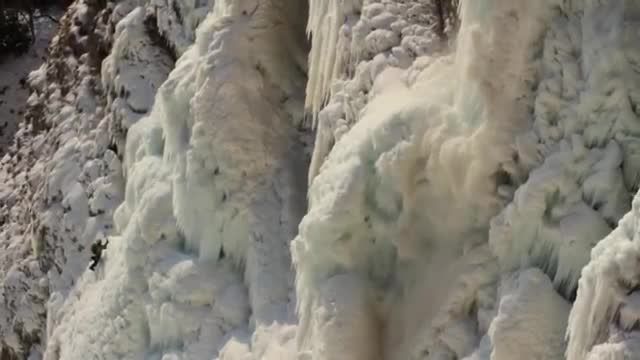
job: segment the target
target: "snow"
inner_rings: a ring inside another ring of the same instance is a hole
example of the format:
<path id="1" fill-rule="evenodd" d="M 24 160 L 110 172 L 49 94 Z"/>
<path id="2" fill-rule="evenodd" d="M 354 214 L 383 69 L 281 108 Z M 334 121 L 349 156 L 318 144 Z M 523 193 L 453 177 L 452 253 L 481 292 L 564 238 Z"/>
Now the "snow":
<path id="1" fill-rule="evenodd" d="M 173 62 L 166 50 L 159 48 L 151 37 L 146 35 L 147 29 L 145 23 L 145 13 L 142 7 L 131 9 L 132 5 L 128 2 L 124 2 L 117 5 L 113 12 L 117 14 L 123 13 L 128 14 L 117 22 L 114 35 L 114 43 L 111 54 L 102 63 L 101 75 L 108 101 L 107 106 L 113 116 L 111 133 L 115 137 L 119 147 L 124 147 L 126 131 L 145 114 L 150 110 L 154 100 L 154 95 L 167 76 L 173 66 Z"/>

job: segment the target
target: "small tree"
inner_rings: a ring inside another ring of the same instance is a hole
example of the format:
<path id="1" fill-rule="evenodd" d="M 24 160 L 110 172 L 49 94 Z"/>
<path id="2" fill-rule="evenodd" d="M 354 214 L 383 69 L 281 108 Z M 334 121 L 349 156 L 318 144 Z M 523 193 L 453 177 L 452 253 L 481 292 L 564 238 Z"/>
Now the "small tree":
<path id="1" fill-rule="evenodd" d="M 53 6 L 59 6 L 66 7 L 68 4 L 68 0 L 0 0 L 0 57 L 9 54 L 20 54 L 26 51 L 36 38 L 35 18 L 45 17 L 57 23 L 59 21 L 47 12 Z"/>
<path id="2" fill-rule="evenodd" d="M 0 8 L 0 57 L 9 54 L 21 54 L 27 51 L 33 41 L 33 32 L 27 17 L 18 10 L 10 8 Z"/>

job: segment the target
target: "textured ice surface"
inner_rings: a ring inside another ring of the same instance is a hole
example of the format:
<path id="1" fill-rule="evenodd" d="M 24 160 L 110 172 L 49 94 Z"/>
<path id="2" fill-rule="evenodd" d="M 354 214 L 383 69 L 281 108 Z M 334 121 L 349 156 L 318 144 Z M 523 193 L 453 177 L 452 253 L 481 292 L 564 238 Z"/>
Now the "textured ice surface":
<path id="1" fill-rule="evenodd" d="M 56 309 L 45 358 L 83 359 L 92 352 L 107 358 L 133 357 L 148 358 L 209 358 L 218 355 L 224 358 L 266 354 L 291 353 L 291 330 L 286 326 L 295 316 L 290 297 L 293 278 L 288 246 L 305 205 L 305 169 L 302 148 L 295 136 L 302 105 L 303 72 L 290 71 L 297 64 L 287 54 L 305 45 L 304 38 L 295 36 L 300 14 L 304 15 L 304 6 L 294 5 L 292 14 L 282 14 L 277 6 L 247 2 L 218 3 L 196 32 L 194 45 L 184 52 L 158 92 L 151 114 L 132 124 L 121 124 L 128 132 L 124 155 L 124 169 L 127 179 L 125 198 L 113 217 L 118 235 L 111 238 L 104 265 L 97 273 L 84 273 L 71 296 Z M 133 86 L 122 107 L 113 101 L 116 112 L 150 106 L 145 92 L 126 78 L 140 73 L 127 65 L 140 42 L 131 40 L 143 35 L 144 8 L 136 8 L 120 21 L 115 31 L 114 56 L 106 59 L 103 77 L 115 72 L 115 88 L 128 94 L 129 88 L 119 89 L 118 80 Z M 283 106 L 283 98 L 300 104 L 297 113 Z M 235 346 L 251 345 L 243 356 Z M 158 70 L 145 70 L 157 77 Z M 145 60 L 154 54 L 144 52 Z"/>
<path id="2" fill-rule="evenodd" d="M 302 223 L 293 248 L 297 266 L 301 345 L 315 358 L 368 359 L 368 347 L 386 341 L 386 358 L 437 358 L 444 357 L 513 358 L 518 331 L 558 338 L 564 331 L 569 301 L 573 301 L 581 270 L 590 260 L 591 248 L 610 232 L 629 208 L 631 195 L 637 188 L 637 116 L 634 109 L 638 72 L 633 28 L 638 6 L 629 1 L 541 2 L 479 1 L 461 3 L 462 21 L 454 54 L 417 59 L 406 71 L 378 66 L 364 108 L 347 122 L 343 109 L 360 101 L 337 92 L 318 116 L 318 135 L 311 169 L 310 208 Z M 498 291 L 501 277 L 518 275 L 532 266 L 542 271 L 557 293 L 536 301 Z M 326 286 L 347 277 L 361 285 L 345 286 L 333 307 L 350 306 L 349 288 L 363 308 L 353 326 L 344 328 L 321 310 Z M 563 358 L 564 342 L 533 336 L 518 346 L 530 358 Z M 541 317 L 538 328 L 513 329 L 514 339 L 507 339 L 504 329 L 513 317 L 526 316 L 527 310 Z M 597 333 L 582 340 L 569 332 L 569 342 L 586 350 L 603 339 Z M 369 341 L 340 341 L 340 332 L 369 334 Z M 362 14 L 383 14 L 385 5 L 363 6 Z M 600 331 L 586 322 L 576 332 Z M 317 84 L 311 94 L 327 94 L 327 89 Z M 332 59 L 334 47 L 325 47 L 324 59 Z M 370 321 L 386 324 L 370 331 Z M 605 333 L 609 323 L 604 317 L 599 322 Z M 606 315 L 601 306 L 593 314 Z M 379 32 L 382 52 L 385 37 Z M 347 343 L 371 345 L 349 347 Z"/>
<path id="3" fill-rule="evenodd" d="M 638 208 L 630 202 L 638 187 L 638 104 L 640 100 L 640 4 L 634 0 L 470 0 L 461 2 L 459 27 L 449 20 L 443 37 L 436 34 L 438 8 L 433 1 L 355 1 L 318 0 L 306 1 L 121 1 L 98 16 L 88 3 L 78 1 L 69 13 L 69 26 L 75 30 L 93 16 L 107 21 L 97 31 L 107 42 L 99 80 L 86 56 L 54 57 L 56 66 L 73 69 L 73 80 L 63 84 L 44 68 L 29 77 L 38 89 L 29 104 L 48 104 L 49 138 L 22 131 L 28 145 L 4 158 L 0 171 L 7 184 L 0 192 L 3 225 L 0 240 L 9 249 L 1 259 L 20 258 L 15 269 L 2 262 L 0 329 L 3 348 L 18 349 L 40 339 L 31 354 L 49 359 L 87 358 L 324 360 L 427 359 L 637 359 L 640 310 L 637 228 Z M 89 254 L 80 247 L 109 234 L 111 242 L 96 273 L 84 269 Z M 311 164 L 306 163 L 305 128 L 316 130 Z M 57 44 L 73 41 L 59 36 Z"/>

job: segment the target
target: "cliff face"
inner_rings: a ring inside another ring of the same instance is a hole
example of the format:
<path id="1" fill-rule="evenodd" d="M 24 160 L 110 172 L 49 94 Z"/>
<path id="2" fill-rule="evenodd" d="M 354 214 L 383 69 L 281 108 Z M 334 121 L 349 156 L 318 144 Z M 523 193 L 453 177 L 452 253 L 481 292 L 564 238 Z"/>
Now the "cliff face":
<path id="1" fill-rule="evenodd" d="M 115 26 L 128 11 L 111 3 L 79 2 L 72 5 L 61 20 L 58 33 L 51 42 L 46 63 L 28 77 L 28 83 L 32 90 L 24 120 L 16 134 L 14 143 L 2 160 L 0 174 L 3 184 L 0 188 L 1 222 L 0 240 L 4 248 L 0 270 L 3 280 L 0 292 L 3 306 L 0 325 L 3 353 L 10 358 L 21 358 L 42 353 L 46 344 L 47 303 L 57 293 L 68 294 L 85 268 L 89 257 L 88 249 L 93 240 L 111 234 L 113 226 L 113 211 L 123 199 L 124 181 L 115 143 L 124 118 L 133 118 L 132 114 L 123 114 L 127 104 L 123 88 L 120 103 L 108 93 L 117 81 L 116 76 L 101 76 L 103 62 L 112 48 Z M 146 106 L 150 107 L 153 97 L 148 96 L 144 87 L 157 88 L 164 79 L 156 76 L 145 80 L 142 71 L 134 93 L 148 97 Z M 170 58 L 154 47 L 156 57 L 144 59 L 149 67 L 164 69 L 166 76 L 172 64 Z"/>
<path id="2" fill-rule="evenodd" d="M 212 1 L 168 0 L 107 2 L 78 0 L 66 12 L 44 65 L 28 77 L 32 92 L 25 117 L 0 168 L 0 358 L 5 359 L 363 359 L 636 359 L 638 265 L 637 212 L 631 201 L 638 188 L 640 73 L 640 5 L 633 0 L 543 1 L 483 0 L 452 2 L 422 0 L 392 1 L 272 0 Z M 87 269 L 92 242 L 108 238 L 110 243 L 94 273 Z"/>

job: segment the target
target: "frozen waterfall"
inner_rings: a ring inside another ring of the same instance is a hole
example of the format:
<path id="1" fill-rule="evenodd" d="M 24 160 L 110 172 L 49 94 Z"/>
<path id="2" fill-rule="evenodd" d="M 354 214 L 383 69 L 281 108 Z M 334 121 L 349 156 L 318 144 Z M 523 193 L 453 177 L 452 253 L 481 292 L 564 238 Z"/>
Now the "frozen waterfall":
<path id="1" fill-rule="evenodd" d="M 43 359 L 397 360 L 640 359 L 640 204 L 636 198 L 640 171 L 640 0 L 465 0 L 349 0 L 124 0 L 105 5 L 110 52 L 99 67 L 103 105 L 91 104 L 89 89 L 47 118 L 61 131 L 72 127 L 58 118 L 80 119 L 81 127 L 107 130 L 117 153 L 104 150 L 104 165 L 82 165 L 80 154 L 99 146 L 78 135 L 61 137 L 63 145 L 50 160 L 51 174 L 46 182 L 47 207 L 60 203 L 60 219 L 46 211 L 47 223 L 70 223 L 76 239 L 111 238 L 102 263 L 94 273 L 69 260 L 73 270 L 45 272 L 30 263 L 49 290 L 42 341 Z M 44 237 L 32 243 L 39 256 L 50 250 L 63 260 L 78 252 L 74 241 L 62 240 L 48 247 Z M 77 0 L 68 17 L 87 21 L 91 0 Z M 31 313 L 20 313 L 0 324 L 21 321 L 37 329 Z M 29 80 L 44 90 L 51 79 L 40 69 Z M 113 230 L 94 219 L 95 206 L 115 224 Z M 99 173 L 106 177 L 89 184 L 80 174 Z M 108 174 L 120 176 L 127 182 L 122 191 Z M 7 276 L 6 284 L 19 282 L 23 273 Z M 106 193 L 89 200 L 86 194 L 96 188 Z M 87 67 L 67 60 L 81 74 Z M 1 290 L 0 299 L 10 299 L 11 291 Z M 62 101 L 56 91 L 46 101 Z"/>

